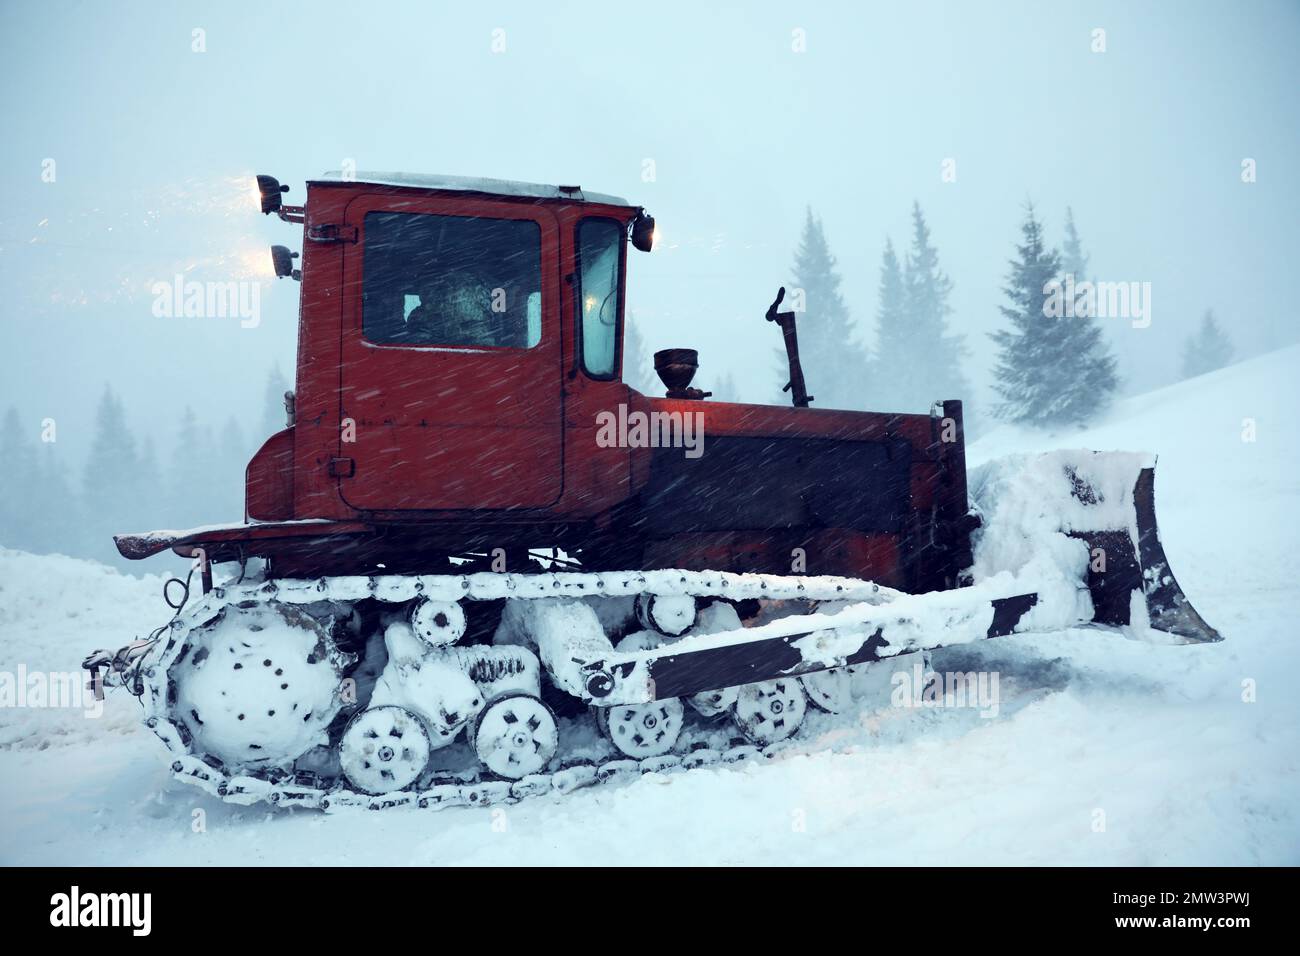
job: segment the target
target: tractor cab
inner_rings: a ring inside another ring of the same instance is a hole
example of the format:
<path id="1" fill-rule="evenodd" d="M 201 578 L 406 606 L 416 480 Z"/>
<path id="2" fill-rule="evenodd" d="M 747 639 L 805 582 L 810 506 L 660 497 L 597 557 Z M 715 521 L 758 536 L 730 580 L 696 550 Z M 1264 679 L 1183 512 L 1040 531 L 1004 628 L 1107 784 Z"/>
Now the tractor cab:
<path id="1" fill-rule="evenodd" d="M 573 510 L 590 512 L 626 495 L 630 468 L 626 449 L 591 450 L 589 425 L 598 411 L 629 399 L 620 377 L 627 245 L 649 249 L 654 222 L 643 210 L 615 197 L 584 192 L 578 187 L 537 185 L 481 179 L 386 173 L 328 176 L 309 182 L 305 208 L 274 206 L 283 218 L 305 222 L 295 435 L 295 515 L 311 499 L 311 513 L 411 516 L 411 512 Z M 573 424 L 586 426 L 581 474 L 566 474 L 564 466 Z"/>

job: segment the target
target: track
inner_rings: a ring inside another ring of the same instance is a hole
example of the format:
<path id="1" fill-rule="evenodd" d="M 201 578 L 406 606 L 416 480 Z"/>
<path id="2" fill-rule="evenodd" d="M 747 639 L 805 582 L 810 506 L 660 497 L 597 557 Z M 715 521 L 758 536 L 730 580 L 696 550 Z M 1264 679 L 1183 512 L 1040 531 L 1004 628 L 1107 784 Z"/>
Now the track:
<path id="1" fill-rule="evenodd" d="M 835 577 L 792 577 L 714 572 L 654 571 L 614 573 L 481 573 L 462 575 L 339 577 L 304 580 L 285 579 L 218 586 L 181 608 L 155 643 L 138 652 L 122 682 L 141 695 L 146 724 L 169 748 L 174 776 L 230 803 L 313 807 L 318 809 L 471 806 L 510 802 L 547 793 L 562 793 L 614 779 L 755 759 L 779 751 L 781 743 L 764 748 L 746 743 L 717 746 L 718 733 L 684 733 L 672 753 L 638 760 L 626 758 L 602 761 L 556 759 L 561 769 L 512 780 L 496 779 L 483 768 L 450 774 L 434 772 L 426 787 L 374 796 L 349 790 L 342 778 L 334 780 L 303 771 L 269 770 L 254 774 L 229 772 L 220 760 L 193 750 L 188 729 L 175 719 L 168 701 L 167 672 L 185 648 L 188 635 L 230 609 L 269 603 L 304 606 L 324 601 L 351 602 L 366 599 L 397 605 L 422 597 L 450 601 L 513 599 L 628 597 L 645 594 L 744 599 L 830 601 L 875 605 L 888 603 L 904 595 L 871 582 Z M 796 630 L 799 616 L 785 619 Z"/>

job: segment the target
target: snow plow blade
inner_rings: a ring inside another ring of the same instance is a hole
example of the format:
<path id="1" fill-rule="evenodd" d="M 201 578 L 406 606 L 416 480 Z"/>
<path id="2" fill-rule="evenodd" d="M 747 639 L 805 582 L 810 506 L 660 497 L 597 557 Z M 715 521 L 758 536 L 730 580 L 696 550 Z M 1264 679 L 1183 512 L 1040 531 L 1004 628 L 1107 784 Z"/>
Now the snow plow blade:
<path id="1" fill-rule="evenodd" d="M 1055 578 L 1067 584 L 1044 596 L 1048 603 L 1067 604 L 1068 586 L 1083 579 L 1091 599 L 1091 621 L 1100 625 L 1155 629 L 1175 636 L 1184 644 L 1222 641 L 1222 635 L 1198 614 L 1174 576 L 1160 538 L 1154 499 L 1154 457 L 1124 452 L 1062 451 L 1035 456 L 1015 456 L 990 462 L 973 473 L 972 493 L 983 524 L 976 543 L 976 579 L 1009 569 L 1024 574 L 1032 563 L 1041 577 L 1045 554 Z M 1086 544 L 1086 551 L 1068 545 L 1070 539 Z M 1077 617 L 1087 621 L 1086 610 Z"/>
<path id="2" fill-rule="evenodd" d="M 1087 541 L 1090 551 L 1103 547 L 1107 554 L 1107 569 L 1103 572 L 1089 571 L 1088 582 L 1094 605 L 1094 622 L 1121 626 L 1133 624 L 1133 594 L 1141 592 L 1149 626 L 1182 638 L 1189 643 L 1221 642 L 1223 636 L 1205 621 L 1192 605 L 1173 574 L 1160 539 L 1154 504 L 1154 466 L 1140 469 L 1133 491 L 1133 505 L 1137 538 L 1136 547 L 1129 531 L 1074 532 L 1075 536 Z"/>

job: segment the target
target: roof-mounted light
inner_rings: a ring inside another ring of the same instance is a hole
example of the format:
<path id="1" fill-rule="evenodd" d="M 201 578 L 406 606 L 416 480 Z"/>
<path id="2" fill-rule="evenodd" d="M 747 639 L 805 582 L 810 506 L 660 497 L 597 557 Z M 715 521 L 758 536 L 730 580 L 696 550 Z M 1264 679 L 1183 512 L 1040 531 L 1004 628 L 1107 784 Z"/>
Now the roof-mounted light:
<path id="1" fill-rule="evenodd" d="M 276 178 L 268 175 L 259 174 L 256 178 L 260 195 L 260 205 L 262 214 L 267 214 L 280 211 L 282 204 L 281 195 L 289 190 L 289 186 L 282 186 Z"/>
<path id="2" fill-rule="evenodd" d="M 653 249 L 655 238 L 655 220 L 643 209 L 639 209 L 636 217 L 632 220 L 630 232 L 631 244 L 639 251 L 648 252 Z"/>
<path id="3" fill-rule="evenodd" d="M 283 205 L 282 200 L 282 194 L 288 191 L 290 187 L 281 185 L 276 178 L 268 175 L 258 174 L 256 178 L 260 200 L 260 207 L 263 214 L 275 213 L 284 221 L 301 223 L 305 220 L 304 207 Z"/>
<path id="4" fill-rule="evenodd" d="M 299 254 L 282 245 L 272 245 L 271 250 L 271 255 L 274 274 L 280 278 L 289 277 L 301 282 L 301 271 L 294 267 L 293 260 L 298 258 Z"/>

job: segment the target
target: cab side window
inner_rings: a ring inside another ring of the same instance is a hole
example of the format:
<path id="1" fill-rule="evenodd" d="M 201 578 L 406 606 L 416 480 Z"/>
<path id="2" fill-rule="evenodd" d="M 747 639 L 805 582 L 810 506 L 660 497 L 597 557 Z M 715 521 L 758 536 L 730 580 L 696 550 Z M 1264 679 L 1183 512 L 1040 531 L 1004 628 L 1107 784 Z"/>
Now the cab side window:
<path id="1" fill-rule="evenodd" d="M 605 379 L 614 377 L 617 367 L 621 309 L 619 275 L 625 240 L 624 226 L 614 219 L 588 218 L 578 224 L 577 245 L 579 267 L 578 298 L 577 303 L 583 368 L 591 377 Z"/>

